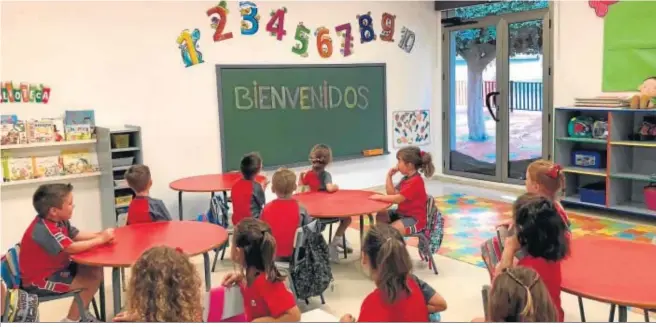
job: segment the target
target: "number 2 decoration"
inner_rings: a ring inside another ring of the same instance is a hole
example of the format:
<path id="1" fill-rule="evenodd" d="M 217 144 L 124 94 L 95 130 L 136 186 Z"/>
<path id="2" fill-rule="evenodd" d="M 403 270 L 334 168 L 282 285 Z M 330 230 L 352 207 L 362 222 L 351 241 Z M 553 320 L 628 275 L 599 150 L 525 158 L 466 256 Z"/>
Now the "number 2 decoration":
<path id="1" fill-rule="evenodd" d="M 198 51 L 199 46 L 198 41 L 200 38 L 200 33 L 199 29 L 194 29 L 192 33 L 188 29 L 184 29 L 178 37 L 176 41 L 181 52 L 181 56 L 186 68 L 194 65 L 199 64 L 204 62 L 202 58 L 202 53 Z"/>
<path id="2" fill-rule="evenodd" d="M 394 40 L 395 20 L 396 16 L 388 13 L 383 13 L 382 16 L 381 23 L 382 31 L 380 35 L 380 40 L 388 42 L 394 42 Z"/>
<path id="3" fill-rule="evenodd" d="M 337 25 L 335 29 L 337 33 L 343 37 L 343 42 L 342 40 L 340 52 L 346 57 L 352 54 L 353 40 L 351 24 L 347 23 L 338 26 Z"/>
<path id="4" fill-rule="evenodd" d="M 406 52 L 409 53 L 411 52 L 414 46 L 416 37 L 414 32 L 410 30 L 406 27 L 403 27 L 401 31 L 402 36 L 398 46 Z"/>
<path id="5" fill-rule="evenodd" d="M 373 29 L 373 22 L 370 11 L 366 14 L 362 15 L 357 15 L 356 17 L 358 21 L 361 39 L 361 43 L 366 43 L 376 39 L 376 36 Z"/>
<path id="6" fill-rule="evenodd" d="M 252 2 L 248 1 L 239 2 L 240 12 L 242 17 L 241 28 L 241 35 L 254 35 L 259 29 L 259 23 L 260 17 L 258 14 L 258 9 L 256 4 Z"/>
<path id="7" fill-rule="evenodd" d="M 273 37 L 275 35 L 278 41 L 282 40 L 284 35 L 286 35 L 286 32 L 284 28 L 284 21 L 287 10 L 284 6 L 283 8 L 275 11 L 272 11 L 270 15 L 271 17 L 270 21 L 267 23 L 266 28 L 267 32 L 270 32 Z"/>
<path id="8" fill-rule="evenodd" d="M 217 42 L 230 39 L 234 36 L 231 32 L 227 33 L 223 33 L 226 25 L 227 20 L 227 16 L 228 10 L 226 1 L 221 1 L 218 5 L 207 10 L 207 15 L 211 20 L 211 26 L 215 31 L 213 38 L 214 41 Z"/>
<path id="9" fill-rule="evenodd" d="M 333 44 L 332 39 L 329 35 L 329 29 L 322 26 L 315 31 L 317 50 L 321 58 L 328 58 L 332 55 L 333 49 Z"/>
<path id="10" fill-rule="evenodd" d="M 292 48 L 292 52 L 296 53 L 302 57 L 308 57 L 307 49 L 308 51 L 308 44 L 310 29 L 304 26 L 301 21 L 297 26 L 295 35 L 296 45 Z"/>

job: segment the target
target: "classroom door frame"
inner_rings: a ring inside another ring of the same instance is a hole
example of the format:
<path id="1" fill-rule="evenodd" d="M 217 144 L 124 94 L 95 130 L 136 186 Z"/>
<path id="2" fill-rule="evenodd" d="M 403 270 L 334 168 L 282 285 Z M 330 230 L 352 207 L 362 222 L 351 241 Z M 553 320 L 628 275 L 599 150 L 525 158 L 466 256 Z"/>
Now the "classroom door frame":
<path id="1" fill-rule="evenodd" d="M 443 133 L 442 144 L 443 160 L 442 165 L 444 174 L 474 179 L 511 184 L 524 184 L 526 180 L 509 178 L 509 131 L 510 115 L 508 94 L 510 79 L 509 75 L 510 55 L 508 48 L 509 38 L 509 25 L 515 23 L 542 19 L 543 24 L 542 39 L 542 72 L 543 91 L 542 108 L 542 159 L 551 160 L 553 151 L 553 129 L 552 125 L 553 81 L 553 28 L 552 21 L 553 11 L 551 3 L 549 8 L 480 18 L 473 24 L 442 28 L 442 127 Z M 451 61 L 455 56 L 455 50 L 452 46 L 451 33 L 460 30 L 488 27 L 496 25 L 496 91 L 503 95 L 497 97 L 498 117 L 499 121 L 496 125 L 496 167 L 494 175 L 489 175 L 451 170 L 451 150 L 456 140 L 451 140 L 452 130 L 455 126 L 455 118 L 450 108 L 455 108 L 455 93 L 451 89 L 455 86 L 451 83 L 455 76 L 455 64 L 451 65 Z"/>

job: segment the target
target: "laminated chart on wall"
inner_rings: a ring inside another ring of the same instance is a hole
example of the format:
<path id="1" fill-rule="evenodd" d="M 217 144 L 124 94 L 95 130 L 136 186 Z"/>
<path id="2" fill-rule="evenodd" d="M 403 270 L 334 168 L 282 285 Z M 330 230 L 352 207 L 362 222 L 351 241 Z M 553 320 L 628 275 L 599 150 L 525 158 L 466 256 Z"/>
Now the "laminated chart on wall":
<path id="1" fill-rule="evenodd" d="M 620 91 L 636 91 L 639 85 L 647 78 L 656 75 L 656 1 L 621 1 L 610 6 L 604 20 L 604 47 L 602 88 L 603 92 Z"/>
<path id="2" fill-rule="evenodd" d="M 393 133 L 393 146 L 396 148 L 413 145 L 414 146 L 421 146 L 430 144 L 430 115 L 429 110 L 418 110 L 414 111 L 397 111 L 393 112 L 393 119 L 392 123 Z"/>

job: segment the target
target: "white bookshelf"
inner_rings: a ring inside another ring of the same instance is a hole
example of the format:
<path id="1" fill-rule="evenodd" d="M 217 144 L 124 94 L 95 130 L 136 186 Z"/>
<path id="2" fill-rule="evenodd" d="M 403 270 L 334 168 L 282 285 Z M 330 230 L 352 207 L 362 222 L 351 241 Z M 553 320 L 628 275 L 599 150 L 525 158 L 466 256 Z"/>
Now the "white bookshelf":
<path id="1" fill-rule="evenodd" d="M 46 183 L 59 182 L 72 180 L 86 178 L 94 177 L 102 175 L 102 172 L 90 172 L 92 173 L 73 174 L 57 176 L 38 178 L 7 182 L 1 182 L 0 184 L 1 188 L 19 185 Z"/>
<path id="2" fill-rule="evenodd" d="M 92 139 L 90 140 L 67 141 L 55 142 L 29 143 L 23 144 L 19 144 L 1 145 L 0 149 L 5 150 L 33 149 L 34 148 L 59 147 L 76 146 L 80 145 L 93 144 L 97 143 L 97 139 Z"/>

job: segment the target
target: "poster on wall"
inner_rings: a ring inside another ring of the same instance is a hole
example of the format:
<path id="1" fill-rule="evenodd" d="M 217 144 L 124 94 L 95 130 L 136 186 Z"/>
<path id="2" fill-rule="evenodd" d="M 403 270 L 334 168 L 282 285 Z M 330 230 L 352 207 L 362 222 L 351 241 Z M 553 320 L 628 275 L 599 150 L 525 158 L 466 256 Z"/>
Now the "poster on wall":
<path id="1" fill-rule="evenodd" d="M 393 112 L 393 119 L 392 123 L 393 127 L 393 148 L 399 148 L 407 146 L 422 146 L 430 144 L 430 115 L 429 110 L 417 110 L 413 111 L 397 111 Z"/>
<path id="2" fill-rule="evenodd" d="M 602 91 L 607 92 L 637 91 L 638 86 L 648 78 L 656 75 L 656 41 L 654 23 L 656 8 L 656 1 L 620 1 L 612 6 L 605 16 L 604 21 L 604 43 Z"/>

